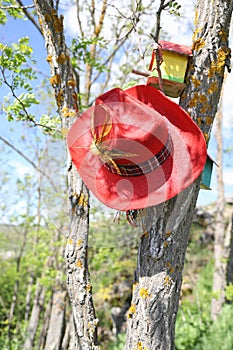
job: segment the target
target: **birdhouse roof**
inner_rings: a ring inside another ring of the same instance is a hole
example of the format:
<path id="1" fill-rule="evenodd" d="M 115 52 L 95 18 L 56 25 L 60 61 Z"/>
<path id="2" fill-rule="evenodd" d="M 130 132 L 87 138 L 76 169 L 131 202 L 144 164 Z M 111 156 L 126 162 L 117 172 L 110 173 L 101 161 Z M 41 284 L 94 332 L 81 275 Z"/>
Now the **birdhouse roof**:
<path id="1" fill-rule="evenodd" d="M 207 158 L 218 167 L 219 167 L 218 163 L 208 154 L 207 153 Z"/>
<path id="2" fill-rule="evenodd" d="M 181 55 L 191 56 L 192 55 L 192 51 L 190 46 L 183 45 L 170 42 L 162 40 L 159 40 L 159 44 L 161 45 L 162 50 L 172 52 L 177 53 Z"/>

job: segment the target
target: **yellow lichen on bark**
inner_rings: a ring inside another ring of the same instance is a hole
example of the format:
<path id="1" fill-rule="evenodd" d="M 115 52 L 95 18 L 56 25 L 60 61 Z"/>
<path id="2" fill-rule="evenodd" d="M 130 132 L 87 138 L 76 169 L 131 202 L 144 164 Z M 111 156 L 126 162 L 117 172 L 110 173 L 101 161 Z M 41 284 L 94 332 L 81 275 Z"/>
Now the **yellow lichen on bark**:
<path id="1" fill-rule="evenodd" d="M 212 94 L 218 90 L 218 86 L 216 81 L 211 83 L 207 92 L 209 93 L 207 94 Z"/>
<path id="2" fill-rule="evenodd" d="M 171 231 L 167 231 L 166 233 L 166 237 L 170 237 L 172 232 Z"/>
<path id="3" fill-rule="evenodd" d="M 166 286 L 170 286 L 171 284 L 171 280 L 170 276 L 167 275 L 164 280 L 164 285 Z"/>
<path id="4" fill-rule="evenodd" d="M 141 298 L 147 298 L 149 295 L 148 289 L 144 288 L 140 288 L 139 294 Z"/>
<path id="5" fill-rule="evenodd" d="M 60 85 L 61 83 L 61 78 L 59 74 L 57 74 L 53 76 L 50 78 L 50 81 L 51 85 Z"/>
<path id="6" fill-rule="evenodd" d="M 81 248 L 80 247 L 82 246 L 83 242 L 82 238 L 81 240 L 80 238 L 77 242 L 77 247 Z"/>
<path id="7" fill-rule="evenodd" d="M 78 205 L 80 205 L 84 207 L 88 206 L 88 196 L 83 194 L 83 193 L 79 196 L 78 201 Z"/>
<path id="8" fill-rule="evenodd" d="M 201 126 L 202 122 L 202 118 L 200 117 L 198 117 L 197 120 L 197 125 L 200 126 Z"/>
<path id="9" fill-rule="evenodd" d="M 191 108 L 196 106 L 198 101 L 199 96 L 198 93 L 195 92 L 193 95 L 193 97 L 194 98 L 190 99 L 189 103 L 189 107 L 191 107 Z"/>
<path id="10" fill-rule="evenodd" d="M 209 136 L 208 133 L 204 133 L 204 137 L 206 141 L 207 144 L 209 140 Z"/>
<path id="11" fill-rule="evenodd" d="M 62 107 L 61 106 L 64 100 L 63 92 L 61 88 L 56 96 L 56 99 L 58 107 Z"/>
<path id="12" fill-rule="evenodd" d="M 132 318 L 133 314 L 137 313 L 136 312 L 136 304 L 133 303 L 130 307 L 128 311 L 127 318 Z"/>
<path id="13" fill-rule="evenodd" d="M 45 13 L 44 16 L 46 22 L 51 22 L 52 20 L 52 18 L 49 13 Z"/>
<path id="14" fill-rule="evenodd" d="M 67 241 L 68 244 L 71 245 L 73 244 L 73 242 L 71 238 L 70 237 Z"/>
<path id="15" fill-rule="evenodd" d="M 196 26 L 198 22 L 199 13 L 197 8 L 195 12 L 194 25 Z"/>
<path id="16" fill-rule="evenodd" d="M 192 82 L 194 86 L 194 88 L 196 88 L 200 86 L 201 85 L 201 81 L 197 79 L 193 76 L 191 76 L 190 79 Z"/>
<path id="17" fill-rule="evenodd" d="M 68 86 L 74 88 L 75 88 L 76 84 L 74 79 L 70 79 L 69 81 L 68 79 Z"/>
<path id="18" fill-rule="evenodd" d="M 169 271 L 171 274 L 175 272 L 175 268 L 173 267 L 171 267 Z"/>
<path id="19" fill-rule="evenodd" d="M 206 123 L 207 125 L 211 125 L 213 122 L 213 118 L 208 116 L 206 118 Z"/>
<path id="20" fill-rule="evenodd" d="M 217 52 L 217 59 L 212 62 L 209 69 L 208 76 L 210 78 L 214 78 L 216 74 L 224 75 L 224 69 L 226 65 L 226 62 L 230 55 L 231 51 L 229 48 L 223 47 L 221 48 L 219 48 Z"/>
<path id="21" fill-rule="evenodd" d="M 67 117 L 76 117 L 76 112 L 74 110 L 70 110 L 68 107 L 64 107 L 61 112 L 62 113 L 62 117 L 66 118 Z"/>
<path id="22" fill-rule="evenodd" d="M 205 114 L 206 110 L 207 112 L 208 106 L 207 105 L 203 106 L 200 110 L 200 113 L 203 114 Z"/>
<path id="23" fill-rule="evenodd" d="M 147 347 L 143 346 L 143 344 L 140 340 L 137 344 L 135 349 L 133 350 L 147 350 Z"/>
<path id="24" fill-rule="evenodd" d="M 64 54 L 65 53 L 63 53 L 59 55 L 56 60 L 57 60 L 58 63 L 63 64 L 69 59 L 69 56 Z"/>
<path id="25" fill-rule="evenodd" d="M 63 18 L 62 14 L 59 18 L 56 13 L 53 13 L 53 17 L 54 23 L 53 28 L 54 26 L 54 30 L 56 33 L 60 33 L 63 32 Z"/>
<path id="26" fill-rule="evenodd" d="M 229 48 L 223 47 L 224 48 L 219 48 L 217 55 L 218 56 L 217 61 L 217 65 L 219 73 L 224 69 L 226 62 L 227 59 L 230 54 L 231 50 Z"/>
<path id="27" fill-rule="evenodd" d="M 52 55 L 48 55 L 46 59 L 49 64 L 52 62 Z"/>
<path id="28" fill-rule="evenodd" d="M 166 267 L 170 268 L 171 266 L 171 264 L 168 260 L 165 264 Z"/>
<path id="29" fill-rule="evenodd" d="M 219 32 L 219 34 L 224 42 L 227 42 L 228 38 L 228 34 L 226 32 L 226 30 L 225 32 L 222 28 Z"/>
<path id="30" fill-rule="evenodd" d="M 206 45 L 204 40 L 201 38 L 196 39 L 193 43 L 192 48 L 193 51 L 198 51 L 204 47 L 206 46 L 204 45 Z"/>
<path id="31" fill-rule="evenodd" d="M 80 268 L 84 267 L 83 266 L 82 262 L 79 258 L 76 262 L 76 266 Z"/>
<path id="32" fill-rule="evenodd" d="M 92 285 L 90 284 L 89 283 L 86 287 L 86 290 L 89 294 L 92 290 Z"/>

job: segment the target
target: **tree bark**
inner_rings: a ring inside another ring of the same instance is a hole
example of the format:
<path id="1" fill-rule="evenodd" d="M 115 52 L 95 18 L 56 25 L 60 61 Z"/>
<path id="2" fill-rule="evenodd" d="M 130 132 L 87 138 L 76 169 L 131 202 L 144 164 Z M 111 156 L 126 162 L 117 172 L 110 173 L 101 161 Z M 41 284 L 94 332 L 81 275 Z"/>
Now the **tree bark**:
<path id="1" fill-rule="evenodd" d="M 25 321 L 28 321 L 29 317 L 30 307 L 31 302 L 32 288 L 34 280 L 33 275 L 32 277 L 32 273 L 30 273 L 30 277 L 27 289 L 26 299 L 25 314 Z"/>
<path id="2" fill-rule="evenodd" d="M 84 350 L 97 349 L 97 321 L 95 314 L 92 297 L 92 289 L 88 270 L 87 257 L 87 253 L 89 222 L 89 193 L 79 177 L 77 172 L 71 162 L 68 155 L 67 167 L 68 171 L 68 188 L 70 204 L 70 222 L 66 253 L 65 253 L 67 264 L 67 283 L 68 291 L 71 302 L 75 328 L 76 348 Z M 73 72 L 68 50 L 66 46 L 63 28 L 63 20 L 62 16 L 59 17 L 52 1 L 40 0 L 34 0 L 34 2 L 39 20 L 45 40 L 48 54 L 47 61 L 49 62 L 51 71 L 51 77 L 50 81 L 53 86 L 59 113 L 61 117 L 63 135 L 65 136 L 78 114 L 77 97 Z"/>
<path id="3" fill-rule="evenodd" d="M 133 289 L 132 303 L 128 315 L 127 340 L 125 350 L 137 349 L 170 350 L 174 349 L 174 343 L 175 323 L 178 307 L 184 260 L 189 237 L 190 227 L 199 190 L 199 179 L 191 186 L 176 197 L 159 207 L 151 208 L 145 211 L 145 217 L 143 225 L 143 233 L 139 247 L 138 256 L 137 277 Z M 229 28 L 233 5 L 232 1 L 215 0 L 211 2 L 211 7 L 209 0 L 199 0 L 197 4 L 193 42 L 193 60 L 189 67 L 186 79 L 187 86 L 181 99 L 181 105 L 197 123 L 203 132 L 207 143 L 213 122 L 216 113 L 223 81 L 225 67 L 229 65 L 230 51 L 228 43 Z"/>
<path id="4" fill-rule="evenodd" d="M 134 287 L 132 304 L 128 316 L 128 329 L 126 349 L 160 349 L 168 350 L 174 348 L 174 331 L 176 315 L 178 306 L 184 259 L 187 246 L 191 222 L 199 189 L 199 180 L 181 194 L 161 206 L 145 210 L 145 216 L 143 224 L 146 228 L 140 243 L 138 256 L 137 277 Z M 181 104 L 200 127 L 204 134 L 207 142 L 218 104 L 225 66 L 229 64 L 228 34 L 232 8 L 232 0 L 213 0 L 210 7 L 209 0 L 198 0 L 193 45 L 193 65 L 189 67 L 188 84 L 182 99 Z M 68 161 L 68 173 L 70 208 L 70 227 L 66 252 L 67 264 L 67 284 L 73 312 L 75 328 L 76 342 L 75 348 L 83 350 L 97 349 L 96 332 L 97 323 L 93 306 L 90 280 L 87 263 L 88 211 L 88 192 L 76 172 L 72 164 Z M 72 69 L 64 38 L 62 21 L 53 5 L 52 1 L 40 0 L 34 0 L 39 20 L 46 43 L 51 71 L 51 83 L 54 87 L 55 95 L 62 122 L 64 135 L 72 124 L 77 113 L 76 94 L 74 88 L 74 81 Z"/>
<path id="5" fill-rule="evenodd" d="M 41 312 L 44 305 L 45 295 L 45 287 L 41 286 L 39 282 L 37 282 L 34 300 L 33 306 L 29 322 L 27 329 L 27 335 L 23 348 L 25 350 L 29 350 L 33 349 L 33 347 L 38 326 Z"/>
<path id="6" fill-rule="evenodd" d="M 48 334 L 47 332 L 46 343 L 44 349 L 45 350 L 60 350 L 65 330 L 65 323 L 66 301 L 66 295 L 67 295 L 66 291 L 60 292 L 62 291 L 58 290 L 53 293 L 51 315 L 49 323 Z"/>
<path id="7" fill-rule="evenodd" d="M 224 198 L 224 193 L 223 170 L 222 171 L 223 163 L 222 158 L 223 150 L 222 127 L 223 112 L 222 114 L 222 98 L 221 100 L 216 118 L 216 130 L 215 135 L 217 143 L 217 154 L 216 159 L 218 166 L 216 170 L 217 177 L 218 191 L 218 197 L 216 205 L 216 220 L 215 224 L 214 245 L 214 265 L 213 288 L 213 296 L 211 306 L 211 316 L 214 321 L 220 313 L 225 300 L 225 292 L 227 273 L 227 262 L 224 258 L 225 252 L 224 246 L 225 236 L 225 224 L 224 207 L 225 203 Z"/>
<path id="8" fill-rule="evenodd" d="M 36 348 L 38 350 L 44 350 L 46 340 L 46 336 L 48 331 L 50 318 L 52 307 L 52 294 L 48 301 L 43 317 L 43 324 L 42 328 L 38 337 L 38 344 Z"/>
<path id="9" fill-rule="evenodd" d="M 229 250 L 227 268 L 227 285 L 233 284 L 233 213 L 232 215 L 229 224 L 229 228 L 227 238 L 226 246 L 227 246 Z"/>

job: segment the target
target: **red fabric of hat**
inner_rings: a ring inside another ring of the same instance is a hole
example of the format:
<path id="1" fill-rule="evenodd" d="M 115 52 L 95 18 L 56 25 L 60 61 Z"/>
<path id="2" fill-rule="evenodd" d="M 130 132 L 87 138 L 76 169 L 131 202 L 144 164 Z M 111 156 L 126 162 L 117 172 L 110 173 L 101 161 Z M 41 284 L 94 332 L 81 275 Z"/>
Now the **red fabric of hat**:
<path id="1" fill-rule="evenodd" d="M 179 106 L 158 90 L 150 86 L 138 85 L 124 91 L 118 88 L 110 90 L 96 99 L 96 104 L 84 112 L 73 125 L 68 133 L 67 140 L 72 160 L 86 185 L 99 200 L 109 207 L 120 210 L 126 210 L 143 208 L 159 204 L 173 197 L 192 184 L 201 173 L 205 165 L 207 153 L 205 140 L 201 131 L 186 112 Z"/>

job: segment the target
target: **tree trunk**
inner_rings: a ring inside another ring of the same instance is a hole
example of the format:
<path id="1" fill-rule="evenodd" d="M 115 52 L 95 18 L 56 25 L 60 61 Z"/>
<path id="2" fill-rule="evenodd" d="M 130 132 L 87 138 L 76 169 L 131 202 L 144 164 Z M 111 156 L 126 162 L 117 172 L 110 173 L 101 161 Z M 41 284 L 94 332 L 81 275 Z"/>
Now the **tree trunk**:
<path id="1" fill-rule="evenodd" d="M 34 343 L 36 334 L 41 312 L 44 305 L 45 295 L 45 287 L 40 285 L 39 281 L 36 286 L 36 288 L 33 306 L 29 322 L 27 329 L 27 335 L 23 348 L 25 350 L 32 350 L 33 348 Z"/>
<path id="2" fill-rule="evenodd" d="M 233 213 L 232 215 L 229 224 L 229 229 L 227 233 L 227 237 L 226 241 L 227 241 L 225 245 L 228 247 L 229 252 L 228 256 L 227 271 L 227 285 L 233 284 Z"/>
<path id="3" fill-rule="evenodd" d="M 30 307 L 31 302 L 32 288 L 34 280 L 33 275 L 30 271 L 30 277 L 27 289 L 26 299 L 25 314 L 25 321 L 28 321 L 29 317 Z"/>
<path id="4" fill-rule="evenodd" d="M 14 286 L 14 291 L 10 308 L 8 319 L 8 334 L 9 340 L 11 337 L 11 328 L 13 317 L 14 315 L 17 302 L 19 287 L 19 279 L 18 274 L 19 276 L 21 266 L 21 262 L 24 252 L 26 245 L 27 239 L 28 229 L 29 228 L 25 227 L 23 233 L 23 238 L 19 252 L 17 257 L 16 258 L 16 274 L 17 274 Z"/>
<path id="5" fill-rule="evenodd" d="M 66 291 L 60 292 L 62 291 L 58 290 L 53 293 L 52 305 L 51 314 L 50 318 L 48 331 L 46 339 L 46 343 L 44 349 L 45 350 L 60 350 L 64 334 L 65 328 L 65 322 L 66 302 L 66 298 L 67 294 Z"/>
<path id="6" fill-rule="evenodd" d="M 141 240 L 139 248 L 137 272 L 137 279 L 134 287 L 132 304 L 128 316 L 128 331 L 126 349 L 160 349 L 169 350 L 174 348 L 174 330 L 185 254 L 188 242 L 189 232 L 199 187 L 199 180 L 192 186 L 176 197 L 161 206 L 145 210 L 144 223 L 147 227 Z M 229 64 L 228 33 L 233 4 L 231 0 L 213 0 L 210 7 L 209 0 L 198 0 L 193 47 L 193 66 L 189 66 L 188 83 L 181 104 L 198 124 L 204 133 L 207 142 L 218 104 L 225 66 Z M 75 348 L 83 350 L 96 349 L 97 322 L 93 306 L 90 280 L 87 263 L 88 211 L 88 192 L 78 176 L 72 164 L 68 162 L 68 173 L 70 208 L 70 227 L 66 252 L 67 264 L 67 284 L 73 312 L 75 328 L 76 342 Z M 77 113 L 76 98 L 72 68 L 64 40 L 62 18 L 58 17 L 56 9 L 51 6 L 52 2 L 44 0 L 34 0 L 36 9 L 45 39 L 51 71 L 51 83 L 54 88 L 57 104 L 62 120 L 64 134 L 72 124 Z"/>
<path id="7" fill-rule="evenodd" d="M 70 203 L 70 223 L 68 235 L 67 249 L 65 254 L 67 262 L 67 282 L 69 297 L 70 297 L 75 327 L 76 349 L 89 350 L 97 349 L 97 322 L 94 309 L 91 290 L 91 285 L 87 262 L 87 254 L 89 223 L 89 193 L 79 177 L 68 156 L 67 166 L 68 172 L 68 188 Z M 34 0 L 35 6 L 46 44 L 48 55 L 47 59 L 50 64 L 51 74 L 51 83 L 54 89 L 56 101 L 62 122 L 62 130 L 64 137 L 77 116 L 78 111 L 74 77 L 68 50 L 66 46 L 63 30 L 63 18 L 58 16 L 57 11 L 53 6 L 53 2 L 42 0 Z"/>
<path id="8" fill-rule="evenodd" d="M 128 315 L 127 339 L 125 350 L 137 349 L 170 350 L 174 349 L 174 337 L 175 323 L 178 307 L 184 260 L 189 237 L 189 233 L 197 196 L 199 191 L 199 180 L 176 197 L 158 207 L 150 208 L 145 211 L 144 233 L 140 242 L 138 256 L 137 276 L 133 291 L 132 303 Z M 193 61 L 188 70 L 186 80 L 188 84 L 181 98 L 181 105 L 197 123 L 203 132 L 207 142 L 216 112 L 223 80 L 225 67 L 229 65 L 228 35 L 233 3 L 232 1 L 215 0 L 210 4 L 209 0 L 199 0 L 197 4 L 194 35 L 193 40 Z"/>
<path id="9" fill-rule="evenodd" d="M 45 310 L 43 318 L 42 328 L 38 337 L 38 344 L 36 349 L 39 350 L 44 350 L 46 340 L 46 336 L 48 331 L 50 318 L 52 306 L 52 294 L 49 300 L 45 309 Z"/>
<path id="10" fill-rule="evenodd" d="M 225 226 L 224 207 L 225 203 L 224 198 L 224 193 L 223 170 L 222 171 L 223 163 L 222 158 L 223 150 L 222 127 L 223 112 L 222 114 L 222 99 L 219 105 L 219 109 L 216 118 L 216 130 L 215 135 L 217 143 L 217 155 L 216 160 L 218 164 L 216 171 L 217 175 L 218 191 L 218 197 L 216 205 L 216 220 L 215 224 L 214 247 L 214 261 L 213 292 L 213 296 L 211 306 L 211 316 L 214 321 L 220 313 L 225 300 L 225 292 L 227 273 L 227 263 L 224 258 L 225 252 L 224 246 L 225 236 Z"/>
<path id="11" fill-rule="evenodd" d="M 130 350 L 141 346 L 141 349 L 164 349 L 168 350 L 174 348 L 174 333 L 176 316 L 179 303 L 179 299 L 186 248 L 188 243 L 189 233 L 199 188 L 199 182 L 197 182 L 177 196 L 163 205 L 148 209 L 142 224 L 144 228 L 145 232 L 141 239 L 138 255 L 137 278 L 133 288 L 133 294 L 132 303 L 128 313 L 128 322 L 126 350 Z"/>
<path id="12" fill-rule="evenodd" d="M 62 343 L 61 350 L 67 350 L 71 348 L 69 347 L 73 334 L 73 318 L 71 314 L 68 320 L 67 320 L 65 333 L 63 339 Z"/>

